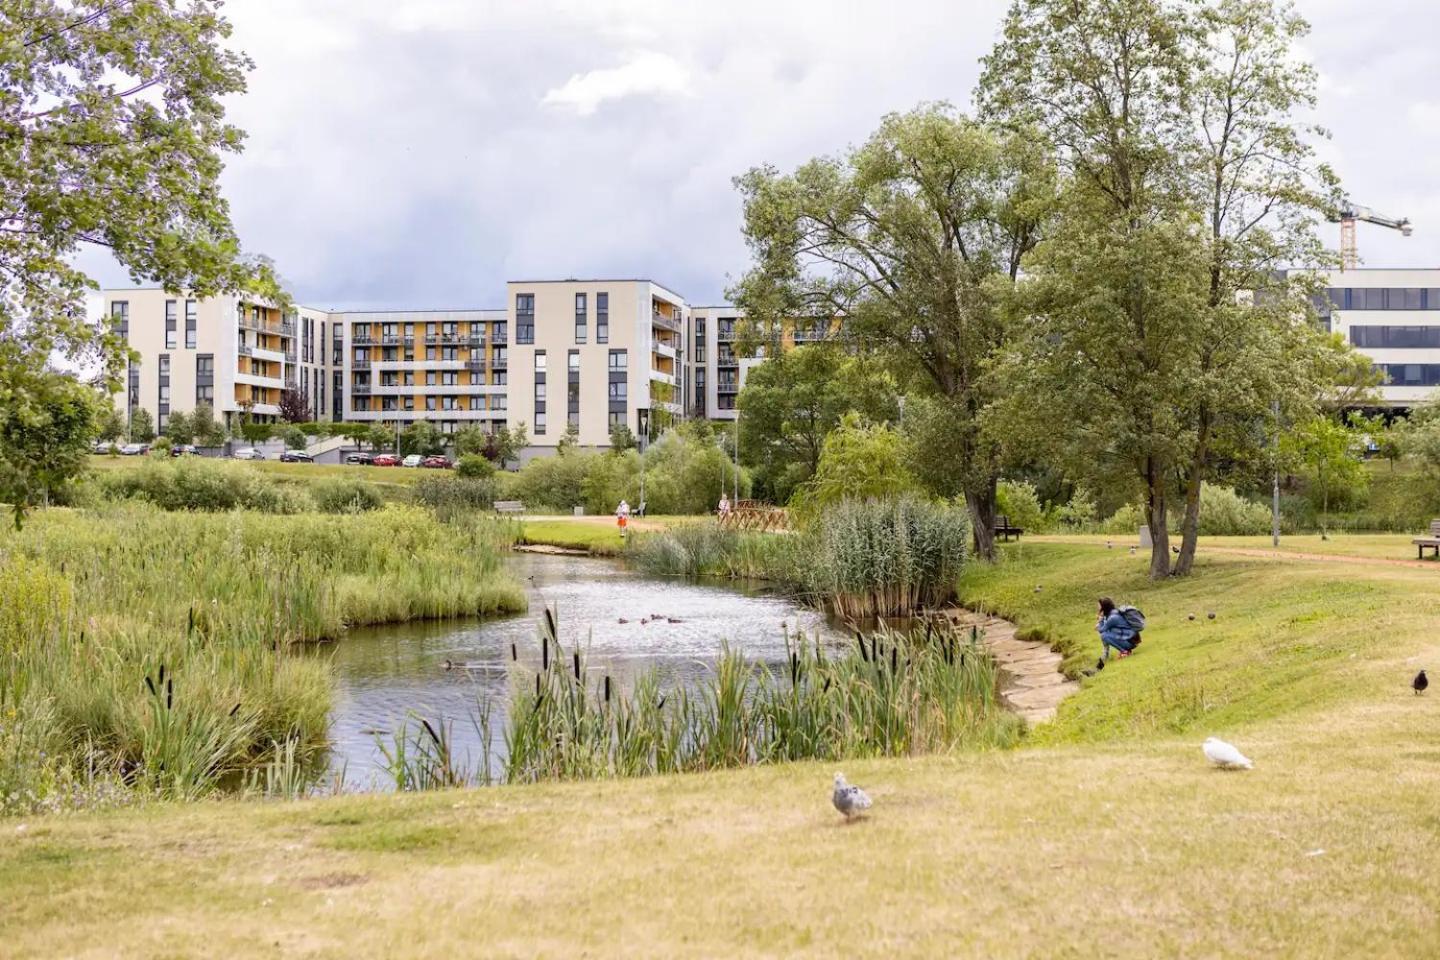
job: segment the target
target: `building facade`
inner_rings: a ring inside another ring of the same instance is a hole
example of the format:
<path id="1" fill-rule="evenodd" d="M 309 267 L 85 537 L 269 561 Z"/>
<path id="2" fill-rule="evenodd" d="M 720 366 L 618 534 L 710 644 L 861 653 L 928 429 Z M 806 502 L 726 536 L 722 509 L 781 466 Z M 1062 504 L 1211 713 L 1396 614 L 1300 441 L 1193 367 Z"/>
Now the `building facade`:
<path id="1" fill-rule="evenodd" d="M 1362 354 L 1367 355 L 1385 379 L 1378 391 L 1384 405 L 1397 409 L 1413 407 L 1440 388 L 1440 269 L 1406 270 L 1384 269 L 1355 269 L 1325 273 L 1326 290 L 1316 303 L 1323 321 Z"/>

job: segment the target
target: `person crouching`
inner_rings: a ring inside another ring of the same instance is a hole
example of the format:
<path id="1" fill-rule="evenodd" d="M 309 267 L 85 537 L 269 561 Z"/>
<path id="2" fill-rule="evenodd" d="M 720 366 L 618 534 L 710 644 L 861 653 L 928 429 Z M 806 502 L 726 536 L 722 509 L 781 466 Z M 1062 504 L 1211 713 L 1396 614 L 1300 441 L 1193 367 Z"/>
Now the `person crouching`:
<path id="1" fill-rule="evenodd" d="M 1113 648 L 1121 658 L 1128 657 L 1135 647 L 1138 634 L 1123 615 L 1117 610 L 1114 601 L 1108 597 L 1101 597 L 1099 601 L 1099 613 L 1096 629 L 1102 641 L 1103 659 L 1108 659 Z"/>

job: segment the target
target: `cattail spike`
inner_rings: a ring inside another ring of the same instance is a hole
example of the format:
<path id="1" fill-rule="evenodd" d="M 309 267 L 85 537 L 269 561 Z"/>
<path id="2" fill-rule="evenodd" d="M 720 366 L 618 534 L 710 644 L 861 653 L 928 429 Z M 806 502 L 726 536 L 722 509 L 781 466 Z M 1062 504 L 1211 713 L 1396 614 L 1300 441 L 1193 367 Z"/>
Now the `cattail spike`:
<path id="1" fill-rule="evenodd" d="M 241 703 L 237 701 L 237 702 L 234 706 L 229 713 L 229 716 L 233 718 L 238 712 L 241 706 Z"/>
<path id="2" fill-rule="evenodd" d="M 510 646 L 510 650 L 512 655 L 512 662 L 518 662 L 518 653 L 516 644 L 513 641 Z"/>
<path id="3" fill-rule="evenodd" d="M 611 696 L 611 679 L 608 674 L 604 676 L 604 702 L 609 703 Z"/>
<path id="4" fill-rule="evenodd" d="M 166 709 L 169 710 L 173 708 L 173 677 L 166 682 Z"/>
<path id="5" fill-rule="evenodd" d="M 145 680 L 145 684 L 152 696 L 159 696 L 155 685 L 151 677 L 147 674 L 144 679 Z"/>
<path id="6" fill-rule="evenodd" d="M 573 662 L 573 667 L 575 679 L 579 680 L 581 676 L 580 655 L 578 649 L 572 654 Z"/>

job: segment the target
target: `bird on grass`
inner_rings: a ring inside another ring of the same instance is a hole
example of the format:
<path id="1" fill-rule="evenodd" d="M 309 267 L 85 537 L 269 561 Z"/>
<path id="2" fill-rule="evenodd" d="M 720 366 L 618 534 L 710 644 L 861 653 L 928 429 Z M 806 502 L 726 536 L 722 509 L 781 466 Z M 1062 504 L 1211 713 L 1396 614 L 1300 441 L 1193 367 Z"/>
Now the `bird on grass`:
<path id="1" fill-rule="evenodd" d="M 1251 769 L 1253 765 L 1252 761 L 1246 757 L 1234 746 L 1229 743 L 1212 736 L 1205 740 L 1202 748 L 1205 755 L 1214 765 L 1222 769 Z"/>
<path id="2" fill-rule="evenodd" d="M 1412 681 L 1412 687 L 1416 695 L 1422 694 L 1428 687 L 1429 683 L 1426 671 L 1422 669 L 1417 674 Z"/>
<path id="3" fill-rule="evenodd" d="M 872 806 L 872 801 L 860 787 L 848 784 L 843 773 L 836 772 L 834 780 L 834 788 L 832 796 L 832 802 L 836 809 L 845 816 L 847 820 L 861 816 L 863 811 L 867 810 Z"/>

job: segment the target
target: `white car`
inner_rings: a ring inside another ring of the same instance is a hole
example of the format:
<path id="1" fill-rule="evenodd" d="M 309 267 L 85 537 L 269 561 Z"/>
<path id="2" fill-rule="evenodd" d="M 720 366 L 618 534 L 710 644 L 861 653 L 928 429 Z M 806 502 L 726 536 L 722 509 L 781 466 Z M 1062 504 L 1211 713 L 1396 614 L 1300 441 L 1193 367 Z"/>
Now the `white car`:
<path id="1" fill-rule="evenodd" d="M 236 449 L 232 455 L 232 459 L 243 460 L 265 460 L 264 454 L 256 448 L 249 447 Z"/>
<path id="2" fill-rule="evenodd" d="M 424 460 L 424 456 L 417 454 L 413 454 L 405 457 L 401 463 L 401 467 L 418 468 Z"/>

